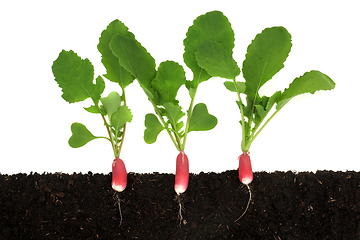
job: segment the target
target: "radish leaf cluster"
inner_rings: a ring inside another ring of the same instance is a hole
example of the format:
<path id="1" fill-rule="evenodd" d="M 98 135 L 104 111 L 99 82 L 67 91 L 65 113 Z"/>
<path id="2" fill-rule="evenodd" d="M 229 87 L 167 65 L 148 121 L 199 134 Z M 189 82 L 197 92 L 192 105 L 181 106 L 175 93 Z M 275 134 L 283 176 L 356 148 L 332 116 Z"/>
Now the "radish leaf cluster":
<path id="1" fill-rule="evenodd" d="M 335 84 L 327 75 L 315 70 L 307 72 L 302 76 L 297 78 L 283 91 L 278 91 L 269 96 L 260 96 L 259 93 L 260 88 L 273 77 L 276 73 L 282 69 L 291 49 L 291 36 L 284 27 L 274 27 L 264 29 L 261 33 L 257 35 L 250 45 L 248 46 L 245 60 L 243 61 L 242 70 L 244 81 L 237 81 L 236 79 L 240 74 L 240 69 L 237 63 L 232 56 L 232 51 L 225 45 L 221 42 L 214 39 L 208 40 L 202 43 L 197 49 L 195 54 L 198 65 L 205 69 L 208 74 L 214 77 L 220 77 L 232 80 L 224 82 L 225 87 L 232 92 L 236 92 L 238 96 L 237 104 L 241 112 L 242 138 L 242 152 L 248 152 L 251 145 L 254 140 L 271 119 L 283 108 L 286 103 L 296 96 L 305 93 L 313 93 L 319 90 L 330 90 L 334 88 Z M 246 94 L 246 104 L 242 100 L 240 94 Z M 274 106 L 275 110 L 268 119 L 267 116 Z"/>

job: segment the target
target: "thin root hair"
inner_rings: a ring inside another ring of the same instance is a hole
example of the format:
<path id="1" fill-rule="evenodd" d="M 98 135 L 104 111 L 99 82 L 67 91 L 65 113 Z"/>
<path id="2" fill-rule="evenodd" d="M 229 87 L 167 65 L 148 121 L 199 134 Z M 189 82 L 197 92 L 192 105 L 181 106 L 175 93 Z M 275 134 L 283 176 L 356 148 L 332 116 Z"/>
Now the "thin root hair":
<path id="1" fill-rule="evenodd" d="M 246 208 L 239 218 L 234 221 L 235 222 L 236 222 L 242 218 L 245 214 L 247 211 L 249 207 L 249 205 L 252 199 L 252 193 L 249 185 L 247 183 L 246 185 L 248 189 L 249 194 L 249 198 Z"/>
<path id="2" fill-rule="evenodd" d="M 116 200 L 115 206 L 117 203 L 118 207 L 120 216 L 120 219 L 119 228 L 122 224 L 122 219 L 121 204 L 120 206 L 121 199 L 119 197 L 118 192 L 114 192 L 113 198 Z"/>
<path id="3" fill-rule="evenodd" d="M 179 205 L 178 220 L 179 218 L 179 227 L 181 227 L 181 224 L 183 220 L 182 211 L 186 212 L 185 211 L 184 208 L 181 202 L 181 198 L 180 194 L 177 194 L 177 196 L 175 198 Z"/>
<path id="4" fill-rule="evenodd" d="M 245 193 L 249 193 L 247 192 L 251 191 L 252 187 L 248 184 L 241 184 L 240 186 L 240 190 L 244 192 Z"/>

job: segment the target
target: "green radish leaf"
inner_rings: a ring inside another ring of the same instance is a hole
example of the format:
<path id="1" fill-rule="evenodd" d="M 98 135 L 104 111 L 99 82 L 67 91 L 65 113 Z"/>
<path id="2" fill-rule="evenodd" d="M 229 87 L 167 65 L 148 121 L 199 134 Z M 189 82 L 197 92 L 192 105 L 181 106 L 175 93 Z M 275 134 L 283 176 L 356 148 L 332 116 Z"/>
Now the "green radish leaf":
<path id="1" fill-rule="evenodd" d="M 255 130 L 262 122 L 265 118 L 275 101 L 274 97 L 278 96 L 275 93 L 272 97 L 272 99 L 266 96 L 262 96 L 255 106 L 253 107 L 255 108 L 253 122 L 254 120 L 255 127 L 254 125 Z M 272 101 L 269 103 L 270 99 Z M 278 93 L 280 93 L 279 91 Z"/>
<path id="2" fill-rule="evenodd" d="M 285 28 L 281 27 L 265 28 L 261 33 L 257 35 L 247 49 L 246 58 L 243 63 L 243 75 L 245 79 L 246 90 L 245 91 L 247 98 L 254 102 L 260 88 L 262 86 L 275 75 L 278 71 L 284 67 L 284 63 L 290 51 L 292 45 L 291 42 L 291 36 Z"/>
<path id="3" fill-rule="evenodd" d="M 94 91 L 93 92 L 94 97 L 91 97 L 93 100 L 95 104 L 99 104 L 98 103 L 105 88 L 105 83 L 102 77 L 100 76 L 99 75 L 96 79 L 96 87 Z"/>
<path id="4" fill-rule="evenodd" d="M 100 113 L 99 108 L 96 106 L 93 105 L 87 108 L 84 108 L 85 110 L 91 113 L 96 113 L 94 114 Z"/>
<path id="5" fill-rule="evenodd" d="M 121 98 L 119 94 L 117 92 L 113 91 L 107 97 L 101 98 L 101 101 L 104 107 L 106 114 L 107 115 L 110 122 L 110 125 L 113 125 L 111 121 L 112 121 L 112 114 L 116 112 L 119 108 L 121 104 Z"/>
<path id="6" fill-rule="evenodd" d="M 176 101 L 175 97 L 176 97 L 178 90 L 186 81 L 185 72 L 182 66 L 175 62 L 171 61 L 161 62 L 156 77 L 152 82 L 153 87 L 159 92 L 160 97 L 165 104 L 170 102 L 175 103 Z"/>
<path id="7" fill-rule="evenodd" d="M 233 81 L 226 81 L 225 80 L 224 85 L 228 90 L 233 92 L 237 92 L 237 89 L 239 93 L 244 93 L 245 91 L 245 87 L 246 89 L 245 83 L 241 82 L 236 82 L 236 87 L 235 84 Z"/>
<path id="8" fill-rule="evenodd" d="M 118 33 L 122 34 L 131 38 L 135 38 L 134 36 L 122 22 L 116 19 L 108 25 L 106 29 L 102 32 L 97 47 L 101 55 L 101 60 L 107 72 L 104 76 L 111 81 L 119 84 L 123 89 L 134 81 L 134 76 L 129 72 L 122 67 L 119 63 L 119 58 L 115 56 L 111 50 L 109 45 L 114 35 Z"/>
<path id="9" fill-rule="evenodd" d="M 146 143 L 151 144 L 155 142 L 159 133 L 163 130 L 164 130 L 164 126 L 160 123 L 157 117 L 153 114 L 147 114 L 145 117 L 145 126 L 146 128 L 144 132 L 144 139 Z"/>
<path id="10" fill-rule="evenodd" d="M 62 89 L 63 93 L 62 95 L 63 99 L 70 103 L 80 102 L 90 97 L 94 102 L 96 104 L 97 104 L 103 91 L 105 87 L 105 84 L 103 80 L 100 76 L 96 78 L 96 84 L 93 84 L 94 69 L 92 64 L 88 59 L 82 60 L 76 53 L 72 51 L 67 51 L 63 50 L 59 55 L 59 57 L 53 62 L 52 69 L 56 81 Z"/>
<path id="11" fill-rule="evenodd" d="M 263 106 L 259 105 L 255 105 L 256 111 L 256 112 L 260 118 L 260 119 L 264 119 L 264 117 L 265 117 L 267 113 L 264 108 Z"/>
<path id="12" fill-rule="evenodd" d="M 192 26 L 190 26 L 186 35 L 184 42 L 185 51 L 183 56 L 185 64 L 192 70 L 193 74 L 193 80 L 191 84 L 187 84 L 188 90 L 191 86 L 193 88 L 197 88 L 198 84 L 203 81 L 207 80 L 211 77 L 206 71 L 199 66 L 197 62 L 195 57 L 195 53 L 199 47 L 202 43 L 208 40 L 213 40 L 221 44 L 232 54 L 232 50 L 234 46 L 234 33 L 228 20 L 221 11 L 213 11 L 200 16 L 194 21 Z"/>
<path id="13" fill-rule="evenodd" d="M 240 109 L 246 107 L 239 101 L 236 101 L 236 103 L 238 106 L 239 110 L 242 110 Z"/>
<path id="14" fill-rule="evenodd" d="M 196 93 L 196 89 L 191 87 L 189 87 L 188 90 L 189 90 L 189 94 L 191 98 L 194 98 Z"/>
<path id="15" fill-rule="evenodd" d="M 273 106 L 278 100 L 281 96 L 281 91 L 278 91 L 274 93 L 269 99 L 266 105 L 266 112 L 269 112 Z"/>
<path id="16" fill-rule="evenodd" d="M 111 120 L 111 124 L 115 129 L 116 132 L 119 132 L 124 126 L 126 122 L 131 122 L 133 116 L 130 109 L 127 106 L 123 105 L 119 107 L 117 111 L 112 114 Z"/>
<path id="17" fill-rule="evenodd" d="M 333 80 L 326 75 L 318 71 L 312 70 L 314 71 L 307 72 L 303 75 L 301 77 L 295 78 L 293 82 L 289 86 L 281 95 L 277 100 L 276 110 L 281 109 L 284 105 L 294 97 L 301 94 L 305 93 L 309 93 L 313 94 L 317 91 L 322 90 L 330 90 L 335 88 L 335 84 Z"/>
<path id="18" fill-rule="evenodd" d="M 116 34 L 112 39 L 110 43 L 110 48 L 115 56 L 119 58 L 120 65 L 134 76 L 138 80 L 142 87 L 146 88 L 147 90 L 151 92 L 150 86 L 152 81 L 156 75 L 155 64 L 155 60 L 139 42 L 132 37 L 127 36 L 122 34 Z"/>
<path id="19" fill-rule="evenodd" d="M 224 48 L 223 45 L 212 40 L 208 40 L 201 44 L 195 53 L 196 60 L 199 66 L 207 71 L 207 73 L 214 77 L 220 77 L 229 79 L 233 79 L 240 74 L 240 69 L 235 61 L 232 56 L 231 52 Z"/>
<path id="20" fill-rule="evenodd" d="M 195 131 L 205 131 L 213 129 L 217 124 L 217 118 L 214 116 L 209 114 L 206 105 L 203 103 L 199 103 L 194 107 L 190 120 L 188 132 Z"/>
<path id="21" fill-rule="evenodd" d="M 69 140 L 68 142 L 71 147 L 74 148 L 78 148 L 83 146 L 90 141 L 100 137 L 98 137 L 94 136 L 83 124 L 79 123 L 74 123 L 71 125 L 71 129 L 72 135 Z"/>
<path id="22" fill-rule="evenodd" d="M 164 105 L 166 112 L 166 114 L 165 114 L 168 118 L 170 122 L 175 129 L 175 130 L 178 134 L 179 132 L 183 126 L 184 125 L 182 121 L 181 122 L 177 122 L 184 116 L 185 116 L 185 113 L 181 111 L 181 107 L 179 105 L 175 105 L 172 103 L 165 103 Z"/>

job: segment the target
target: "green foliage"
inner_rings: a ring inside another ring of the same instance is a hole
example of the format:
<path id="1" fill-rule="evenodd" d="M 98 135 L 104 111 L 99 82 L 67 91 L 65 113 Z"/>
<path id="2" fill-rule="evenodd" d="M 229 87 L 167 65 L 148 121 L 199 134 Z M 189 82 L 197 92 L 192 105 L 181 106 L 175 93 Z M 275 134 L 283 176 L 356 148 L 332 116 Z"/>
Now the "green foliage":
<path id="1" fill-rule="evenodd" d="M 180 131 L 184 125 L 182 121 L 179 120 L 184 116 L 185 116 L 185 113 L 181 111 L 181 107 L 170 102 L 166 102 L 168 103 L 164 103 L 165 111 L 166 109 L 166 114 L 164 114 L 168 119 L 170 123 L 171 127 L 174 131 L 176 133 L 180 133 Z"/>
<path id="2" fill-rule="evenodd" d="M 83 124 L 79 123 L 74 123 L 71 125 L 71 129 L 72 135 L 69 140 L 68 142 L 71 147 L 76 148 L 84 146 L 85 144 L 94 139 L 98 138 L 100 137 L 95 137 Z"/>
<path id="3" fill-rule="evenodd" d="M 126 106 L 125 87 L 132 83 L 135 78 L 129 70 L 124 68 L 120 63 L 120 59 L 110 48 L 110 44 L 114 36 L 120 35 L 130 39 L 134 40 L 134 36 L 123 23 L 118 20 L 113 20 L 102 33 L 99 40 L 98 49 L 101 54 L 101 60 L 107 72 L 104 76 L 111 81 L 118 83 L 121 88 L 122 93 L 121 97 L 117 92 L 112 92 L 106 97 L 100 98 L 105 88 L 105 83 L 100 75 L 96 79 L 96 84 L 93 83 L 94 67 L 88 59 L 83 60 L 73 51 L 62 51 L 54 62 L 52 68 L 56 81 L 62 89 L 63 93 L 62 97 L 69 103 L 79 102 L 89 98 L 93 99 L 94 105 L 83 109 L 91 113 L 100 114 L 103 120 L 108 133 L 109 137 L 95 137 L 83 124 L 75 123 L 71 126 L 72 134 L 69 140 L 69 145 L 75 148 L 83 146 L 88 142 L 97 138 L 103 138 L 108 139 L 111 143 L 115 157 L 119 157 L 121 149 L 124 139 L 126 123 L 132 121 L 132 115 L 130 109 Z M 107 114 L 108 121 L 104 118 Z"/>
<path id="4" fill-rule="evenodd" d="M 279 109 L 287 102 L 296 96 L 305 93 L 309 93 L 313 94 L 319 90 L 330 90 L 334 88 L 335 84 L 332 79 L 331 79 L 326 75 L 318 71 L 314 71 L 307 72 L 302 76 L 298 78 L 294 79 L 294 81 L 290 84 L 288 88 L 285 89 L 277 101 L 277 105 L 276 108 Z"/>
<path id="5" fill-rule="evenodd" d="M 205 131 L 213 129 L 217 124 L 217 118 L 212 115 L 209 114 L 206 105 L 202 103 L 198 103 L 194 108 L 191 118 L 190 117 L 189 131 Z"/>
<path id="6" fill-rule="evenodd" d="M 163 125 L 159 122 L 158 118 L 153 114 L 147 114 L 145 117 L 145 126 L 146 128 L 144 134 L 144 139 L 146 143 L 150 144 L 155 142 L 159 133 L 164 129 Z"/>
<path id="7" fill-rule="evenodd" d="M 199 104 L 194 107 L 194 100 L 199 83 L 212 77 L 196 63 L 195 54 L 201 44 L 203 51 L 207 51 L 209 44 L 219 45 L 209 40 L 216 40 L 221 43 L 221 46 L 215 46 L 214 54 L 224 49 L 224 51 L 219 53 L 224 55 L 224 64 L 229 64 L 232 75 L 239 75 L 239 69 L 231 57 L 232 50 L 234 46 L 234 34 L 226 17 L 220 11 L 215 11 L 198 17 L 189 29 L 184 42 L 185 49 L 184 60 L 187 66 L 192 70 L 194 78 L 192 81 L 187 81 L 183 67 L 178 63 L 171 61 L 162 62 L 156 70 L 155 60 L 139 42 L 135 38 L 132 34 L 126 35 L 127 30 L 122 25 L 123 32 L 118 31 L 112 38 L 109 45 L 113 55 L 118 59 L 121 67 L 131 74 L 140 84 L 154 108 L 155 114 L 147 114 L 145 118 L 145 125 L 144 140 L 148 143 L 154 143 L 159 133 L 165 129 L 176 147 L 180 151 L 184 149 L 188 132 L 193 131 L 204 131 L 209 130 L 215 127 L 217 123 L 217 119 L 208 113 L 205 103 Z M 178 91 L 184 83 L 188 89 L 191 100 L 191 102 L 186 115 L 176 98 Z M 204 64 L 214 64 L 214 62 L 209 63 L 205 60 Z M 184 124 L 183 117 L 186 117 L 186 124 Z"/>
<path id="8" fill-rule="evenodd" d="M 326 75 L 318 71 L 311 71 L 296 79 L 291 83 L 289 87 L 282 92 L 278 91 L 269 97 L 259 95 L 260 88 L 274 76 L 279 71 L 284 67 L 284 63 L 289 54 L 292 45 L 291 40 L 291 36 L 284 27 L 274 27 L 264 29 L 261 33 L 257 35 L 247 49 L 246 57 L 242 66 L 243 77 L 245 78 L 245 83 L 234 80 L 239 74 L 240 70 L 232 56 L 232 51 L 227 50 L 223 43 L 215 39 L 209 40 L 198 46 L 195 53 L 196 57 L 197 65 L 205 70 L 209 74 L 214 77 L 216 76 L 233 80 L 224 82 L 225 87 L 232 92 L 236 92 L 238 96 L 237 103 L 241 112 L 242 138 L 242 150 L 246 152 L 250 149 L 251 144 L 261 131 L 282 107 L 295 96 L 305 93 L 313 93 L 320 90 L 330 90 L 335 87 L 335 83 Z M 246 105 L 242 102 L 240 94 L 246 94 Z M 268 118 L 268 114 L 275 105 L 275 112 Z M 267 122 L 263 122 L 267 118 Z"/>
<path id="9" fill-rule="evenodd" d="M 175 97 L 176 97 L 179 88 L 184 84 L 186 80 L 185 76 L 185 72 L 182 66 L 175 62 L 171 61 L 161 62 L 156 77 L 152 82 L 153 87 L 157 90 L 163 103 L 175 103 L 176 101 Z"/>
<path id="10" fill-rule="evenodd" d="M 197 85 L 201 82 L 207 80 L 211 77 L 203 68 L 198 65 L 195 54 L 199 47 L 205 42 L 209 40 L 212 40 L 222 45 L 226 50 L 232 54 L 232 50 L 234 46 L 234 33 L 228 20 L 221 11 L 213 11 L 200 16 L 194 21 L 193 25 L 189 28 L 184 41 L 185 51 L 183 56 L 185 64 L 192 70 L 193 74 L 193 80 L 186 86 L 189 88 L 197 88 Z"/>
<path id="11" fill-rule="evenodd" d="M 243 63 L 243 75 L 245 79 L 246 88 L 245 93 L 249 99 L 254 102 L 259 89 L 277 73 L 281 69 L 284 67 L 283 63 L 284 63 L 290 51 L 292 45 L 291 42 L 291 36 L 285 28 L 281 27 L 266 28 L 259 34 L 254 39 L 247 49 L 246 58 Z"/>
<path id="12" fill-rule="evenodd" d="M 80 102 L 90 97 L 94 102 L 96 104 L 97 104 L 104 89 L 105 85 L 103 79 L 99 76 L 96 80 L 96 84 L 93 84 L 93 80 L 94 72 L 93 66 L 88 59 L 81 59 L 77 54 L 72 51 L 67 51 L 63 50 L 53 64 L 52 69 L 56 81 L 62 89 L 63 93 L 62 95 L 63 99 L 70 103 Z"/>
<path id="13" fill-rule="evenodd" d="M 336 84 L 326 75 L 318 71 L 310 71 L 297 78 L 283 91 L 278 91 L 269 96 L 260 96 L 259 91 L 264 84 L 272 79 L 274 75 L 282 69 L 292 47 L 291 36 L 284 27 L 277 27 L 267 28 L 257 35 L 248 47 L 246 55 L 242 65 L 242 71 L 245 81 L 235 81 L 241 71 L 233 56 L 233 51 L 235 38 L 230 22 L 221 11 L 212 11 L 198 17 L 188 29 L 184 42 L 184 61 L 193 73 L 193 80 L 186 80 L 185 71 L 179 63 L 172 61 L 164 61 L 156 68 L 155 60 L 122 22 L 118 20 L 113 20 L 101 34 L 97 47 L 101 55 L 101 60 L 106 70 L 105 76 L 108 80 L 118 83 L 121 89 L 121 96 L 116 92 L 112 92 L 106 97 L 101 97 L 105 87 L 104 79 L 99 76 L 94 80 L 94 67 L 88 59 L 81 59 L 75 52 L 63 50 L 53 64 L 52 69 L 56 81 L 63 92 L 62 97 L 69 103 L 79 102 L 91 98 L 94 104 L 84 109 L 91 113 L 100 114 L 109 135 L 107 139 L 111 142 L 115 157 L 119 156 L 125 133 L 126 123 L 131 122 L 133 116 L 126 104 L 125 88 L 136 79 L 147 96 L 153 106 L 155 114 L 150 113 L 145 116 L 145 124 L 144 139 L 146 143 L 154 143 L 161 131 L 166 130 L 174 144 L 179 151 L 184 150 L 188 132 L 196 131 L 205 131 L 213 129 L 217 124 L 216 117 L 208 113 L 207 106 L 202 102 L 194 106 L 196 93 L 200 83 L 214 77 L 219 77 L 232 80 L 224 82 L 224 86 L 231 92 L 236 92 L 238 97 L 237 104 L 241 112 L 242 138 L 242 151 L 248 151 L 252 142 L 271 119 L 284 105 L 297 95 L 305 93 L 313 93 L 320 90 L 332 90 Z M 83 124 L 75 123 L 71 126 L 72 134 L 68 144 L 73 147 L 81 147 L 91 140 L 105 137 L 95 137 Z M 192 101 L 187 111 L 183 110 L 176 95 L 184 84 Z M 241 94 L 246 94 L 246 104 L 242 103 Z M 268 118 L 270 112 L 274 113 Z"/>
<path id="14" fill-rule="evenodd" d="M 243 93 L 245 92 L 245 87 L 246 89 L 245 83 L 241 82 L 236 82 L 226 81 L 225 80 L 224 85 L 229 91 Z"/>
<path id="15" fill-rule="evenodd" d="M 131 114 L 131 110 L 125 105 L 123 105 L 119 107 L 117 111 L 113 113 L 111 119 L 111 123 L 114 128 L 115 131 L 118 132 L 122 130 L 120 129 L 123 129 L 126 122 L 131 122 L 133 115 Z M 116 136 L 118 136 L 117 134 Z"/>
<path id="16" fill-rule="evenodd" d="M 112 82 L 117 82 L 121 87 L 123 89 L 134 81 L 134 76 L 129 72 L 122 67 L 119 63 L 119 58 L 113 54 L 111 50 L 109 45 L 114 35 L 118 34 L 122 34 L 131 38 L 134 38 L 134 36 L 122 22 L 118 20 L 114 20 L 114 21 L 110 23 L 106 29 L 102 32 L 99 40 L 98 49 L 101 54 L 102 60 L 101 60 L 103 64 L 107 71 L 107 74 L 103 75 Z"/>
<path id="17" fill-rule="evenodd" d="M 121 66 L 133 75 L 133 77 L 137 79 L 141 85 L 143 87 L 150 91 L 151 81 L 156 77 L 155 61 L 151 55 L 147 51 L 133 36 L 129 36 L 118 33 L 112 39 L 110 43 L 110 48 L 115 56 L 119 58 L 119 62 Z"/>
<path id="18" fill-rule="evenodd" d="M 121 99 L 120 95 L 116 92 L 111 92 L 107 97 L 101 98 L 101 101 L 105 110 L 104 115 L 107 115 L 110 125 L 112 125 L 112 120 L 111 122 L 112 116 L 117 110 L 118 110 L 121 105 Z"/>
<path id="19" fill-rule="evenodd" d="M 212 76 L 216 76 L 229 79 L 233 79 L 240 74 L 240 69 L 235 61 L 232 57 L 231 52 L 226 49 L 222 44 L 212 40 L 208 40 L 201 44 L 195 53 L 196 58 L 198 65 L 202 68 L 206 69 L 208 73 Z"/>
<path id="20" fill-rule="evenodd" d="M 89 112 L 92 113 L 96 113 L 94 114 L 101 113 L 100 109 L 96 106 L 94 105 L 93 105 L 92 106 L 85 108 L 84 109 Z"/>

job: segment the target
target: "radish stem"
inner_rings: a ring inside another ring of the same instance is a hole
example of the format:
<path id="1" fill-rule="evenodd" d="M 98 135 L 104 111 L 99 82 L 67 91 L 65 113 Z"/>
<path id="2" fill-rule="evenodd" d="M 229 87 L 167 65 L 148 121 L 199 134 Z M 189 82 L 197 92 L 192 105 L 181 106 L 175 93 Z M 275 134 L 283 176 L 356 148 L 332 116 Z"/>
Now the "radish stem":
<path id="1" fill-rule="evenodd" d="M 249 150 L 245 148 L 246 144 L 246 140 L 245 129 L 245 124 L 244 113 L 242 101 L 240 95 L 239 90 L 237 86 L 235 78 L 233 80 L 236 91 L 238 98 L 239 102 L 239 106 L 241 115 L 242 129 L 242 140 L 241 147 L 242 151 L 248 152 L 247 151 Z"/>
<path id="2" fill-rule="evenodd" d="M 191 99 L 190 105 L 188 110 L 187 117 L 186 125 L 185 130 L 183 141 L 183 143 L 180 150 L 183 151 L 184 151 L 185 145 L 187 138 L 188 131 L 190 124 L 189 125 L 190 121 L 190 116 L 191 118 L 194 102 L 195 97 L 197 90 L 197 86 L 194 91 L 193 95 Z"/>
<path id="3" fill-rule="evenodd" d="M 166 126 L 166 123 L 161 114 L 156 104 L 152 99 L 152 98 L 146 90 L 145 90 L 146 88 L 139 83 L 140 85 L 143 89 L 146 95 L 153 106 L 154 110 L 159 117 L 161 122 L 163 126 Z M 177 150 L 181 151 L 182 147 L 180 142 L 175 139 L 171 132 L 168 128 L 165 128 L 165 129 L 170 137 L 173 143 L 177 149 Z"/>

